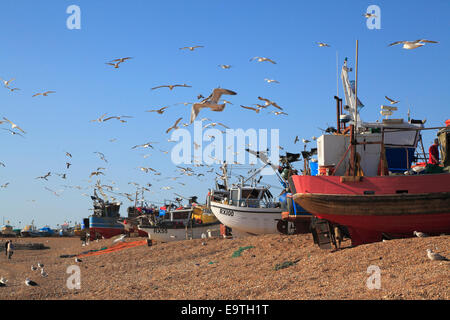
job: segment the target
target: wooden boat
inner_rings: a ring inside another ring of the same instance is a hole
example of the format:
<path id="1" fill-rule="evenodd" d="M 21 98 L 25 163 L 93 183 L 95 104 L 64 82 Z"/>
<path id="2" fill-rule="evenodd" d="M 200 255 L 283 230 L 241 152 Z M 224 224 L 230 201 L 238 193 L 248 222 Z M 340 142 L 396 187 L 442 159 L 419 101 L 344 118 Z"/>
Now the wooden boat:
<path id="1" fill-rule="evenodd" d="M 400 237 L 412 237 L 414 230 L 431 234 L 450 233 L 450 173 L 445 173 L 441 167 L 435 165 L 434 170 L 443 173 L 425 174 L 433 170 L 424 170 L 419 175 L 412 167 L 414 156 L 420 139 L 420 131 L 425 129 L 422 121 L 409 121 L 405 123 L 402 119 L 383 119 L 383 122 L 367 123 L 361 121 L 356 105 L 356 97 L 348 81 L 346 62 L 343 68 L 343 80 L 348 108 L 355 113 L 349 132 L 343 130 L 338 120 L 339 129 L 334 135 L 323 135 L 317 140 L 318 158 L 319 166 L 328 170 L 322 170 L 322 175 L 295 175 L 290 177 L 289 182 L 296 202 L 319 219 L 325 219 L 332 226 L 345 226 L 350 234 L 352 245 L 381 241 L 383 236 L 391 238 Z M 450 129 L 440 128 L 439 135 L 442 144 L 447 146 L 450 139 Z M 449 147 L 441 149 L 444 159 L 448 159 Z M 338 103 L 338 118 L 339 119 L 339 100 L 336 96 Z"/>

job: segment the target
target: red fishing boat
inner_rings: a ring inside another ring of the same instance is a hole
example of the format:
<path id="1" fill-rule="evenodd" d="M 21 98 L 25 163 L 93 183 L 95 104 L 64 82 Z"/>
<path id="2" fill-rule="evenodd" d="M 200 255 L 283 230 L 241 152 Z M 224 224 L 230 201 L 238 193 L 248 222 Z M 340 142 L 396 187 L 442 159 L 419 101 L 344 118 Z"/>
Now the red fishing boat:
<path id="1" fill-rule="evenodd" d="M 351 113 L 343 117 L 342 100 L 336 97 L 338 114 L 337 121 L 338 129 L 332 134 L 324 135 L 317 139 L 318 161 L 320 175 L 295 175 L 290 177 L 289 181 L 295 202 L 317 218 L 327 220 L 331 231 L 333 226 L 344 226 L 348 230 L 353 246 L 382 240 L 383 236 L 390 238 L 413 236 L 414 230 L 432 234 L 450 233 L 450 156 L 450 127 L 424 128 L 424 122 L 419 120 L 385 119 L 381 122 L 369 123 L 361 121 L 358 109 L 362 105 L 356 95 L 356 89 L 348 79 L 349 69 L 346 60 L 341 75 L 344 85 L 344 91 L 347 105 L 343 108 Z M 437 128 L 440 142 L 442 159 L 441 165 L 413 165 L 418 160 L 415 152 L 421 139 L 420 131 Z M 350 125 L 347 129 L 340 119 L 350 119 Z M 382 107 L 382 115 L 393 115 L 384 111 Z"/>

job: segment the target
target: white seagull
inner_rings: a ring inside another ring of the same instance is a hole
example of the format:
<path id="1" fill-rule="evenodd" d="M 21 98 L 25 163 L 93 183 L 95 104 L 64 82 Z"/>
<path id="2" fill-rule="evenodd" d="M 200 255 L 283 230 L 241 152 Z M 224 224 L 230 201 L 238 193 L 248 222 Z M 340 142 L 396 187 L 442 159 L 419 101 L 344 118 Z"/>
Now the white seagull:
<path id="1" fill-rule="evenodd" d="M 77 258 L 75 258 L 75 262 L 77 263 L 81 263 L 83 261 L 81 259 Z"/>
<path id="2" fill-rule="evenodd" d="M 38 286 L 38 285 L 37 283 L 33 281 L 28 278 L 26 278 L 25 283 L 27 286 Z"/>
<path id="3" fill-rule="evenodd" d="M 3 82 L 5 87 L 8 87 L 11 82 L 15 80 L 15 78 L 13 78 L 9 80 L 5 80 L 1 78 L 0 78 Z"/>
<path id="4" fill-rule="evenodd" d="M 318 46 L 321 47 L 330 47 L 330 45 L 326 44 L 327 43 L 317 42 Z"/>
<path id="5" fill-rule="evenodd" d="M 390 44 L 387 46 L 392 46 L 398 44 L 403 44 L 403 49 L 414 49 L 425 45 L 425 43 L 438 43 L 437 41 L 433 41 L 424 39 L 418 39 L 420 40 L 410 41 L 397 41 Z"/>
<path id="6" fill-rule="evenodd" d="M 268 58 L 262 57 L 254 57 L 250 59 L 250 61 L 257 60 L 258 62 L 262 62 L 267 61 L 273 63 L 271 64 L 276 64 L 276 62 Z"/>
<path id="7" fill-rule="evenodd" d="M 196 45 L 198 46 L 185 47 L 179 48 L 180 50 L 189 49 L 191 51 L 193 51 L 197 48 L 202 48 L 205 46 Z"/>
<path id="8" fill-rule="evenodd" d="M 418 237 L 428 237 L 428 235 L 422 232 L 414 231 L 413 234 Z"/>
<path id="9" fill-rule="evenodd" d="M 431 249 L 427 249 L 427 255 L 430 260 L 437 261 L 448 261 L 450 260 L 437 253 L 432 252 L 432 250 Z"/>
<path id="10" fill-rule="evenodd" d="M 279 83 L 279 81 L 272 79 L 265 78 L 264 80 L 268 83 Z"/>
<path id="11" fill-rule="evenodd" d="M 192 106 L 190 123 L 193 123 L 201 109 L 206 108 L 210 108 L 211 111 L 216 111 L 218 112 L 223 111 L 226 105 L 225 103 L 221 104 L 218 104 L 220 99 L 223 94 L 232 95 L 236 95 L 236 92 L 227 89 L 219 88 L 215 88 L 211 94 L 206 98 L 202 101 L 198 103 L 194 103 Z"/>
<path id="12" fill-rule="evenodd" d="M 10 123 L 12 128 L 12 129 L 16 128 L 22 132 L 23 133 L 25 133 L 25 131 L 23 130 L 17 125 L 11 121 L 6 118 L 7 117 L 3 117 L 3 119 Z"/>

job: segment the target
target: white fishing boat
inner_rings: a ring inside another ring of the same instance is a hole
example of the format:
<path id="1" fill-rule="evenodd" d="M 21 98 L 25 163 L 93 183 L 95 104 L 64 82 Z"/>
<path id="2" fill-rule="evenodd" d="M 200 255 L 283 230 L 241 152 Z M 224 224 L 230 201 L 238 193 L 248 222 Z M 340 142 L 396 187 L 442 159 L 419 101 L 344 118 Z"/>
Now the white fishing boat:
<path id="1" fill-rule="evenodd" d="M 221 223 L 235 231 L 243 233 L 256 234 L 267 234 L 278 233 L 277 224 L 281 217 L 282 210 L 280 204 L 274 201 L 273 197 L 268 188 L 263 186 L 255 187 L 239 185 L 229 188 L 229 198 L 225 198 L 221 201 L 214 200 L 214 191 L 211 192 L 210 203 L 210 207 L 213 213 Z"/>
<path id="2" fill-rule="evenodd" d="M 196 206 L 194 207 L 171 210 L 165 213 L 164 217 L 152 221 L 151 219 L 147 225 L 139 225 L 138 228 L 147 233 L 150 240 L 154 240 L 158 242 L 167 242 L 183 240 L 197 239 L 209 237 L 218 237 L 220 234 L 220 223 L 211 212 L 208 212 L 208 209 L 202 206 Z"/>

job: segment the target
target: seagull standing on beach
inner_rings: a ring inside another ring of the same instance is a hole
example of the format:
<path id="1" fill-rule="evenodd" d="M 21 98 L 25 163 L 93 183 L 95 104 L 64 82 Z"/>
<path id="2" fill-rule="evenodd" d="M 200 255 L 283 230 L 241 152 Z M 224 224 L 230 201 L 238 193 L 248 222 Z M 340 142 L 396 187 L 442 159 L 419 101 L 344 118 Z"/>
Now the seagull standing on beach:
<path id="1" fill-rule="evenodd" d="M 43 270 L 45 269 L 41 269 L 41 276 L 43 277 L 47 277 L 48 275 L 48 273 Z"/>
<path id="2" fill-rule="evenodd" d="M 428 237 L 428 235 L 422 232 L 414 231 L 413 234 L 418 237 Z"/>
<path id="3" fill-rule="evenodd" d="M 8 280 L 2 277 L 0 279 L 0 287 L 5 287 L 7 282 L 8 282 Z"/>
<path id="4" fill-rule="evenodd" d="M 173 90 L 173 88 L 178 87 L 192 87 L 190 86 L 185 84 L 179 85 L 181 84 L 177 84 L 173 85 L 163 85 L 151 88 L 151 90 L 154 90 L 158 88 L 167 87 L 171 90 Z"/>
<path id="5" fill-rule="evenodd" d="M 221 96 L 225 94 L 230 95 L 236 95 L 236 92 L 227 89 L 219 88 L 215 88 L 211 94 L 206 98 L 202 101 L 198 103 L 194 103 L 192 106 L 190 123 L 193 123 L 201 109 L 206 108 L 210 108 L 211 111 L 215 111 L 219 112 L 223 111 L 226 105 L 225 103 L 221 104 L 218 104 Z"/>
<path id="6" fill-rule="evenodd" d="M 430 260 L 437 261 L 448 261 L 450 260 L 437 253 L 432 252 L 432 250 L 431 249 L 427 249 L 427 255 Z"/>
<path id="7" fill-rule="evenodd" d="M 26 278 L 25 283 L 27 286 L 38 286 L 38 285 L 37 283 L 33 281 L 28 278 Z"/>
<path id="8" fill-rule="evenodd" d="M 77 258 L 75 258 L 75 262 L 77 263 L 81 263 L 83 261 L 81 259 Z"/>
<path id="9" fill-rule="evenodd" d="M 32 271 L 36 271 L 37 269 L 37 267 L 33 265 L 32 264 L 31 269 Z"/>

